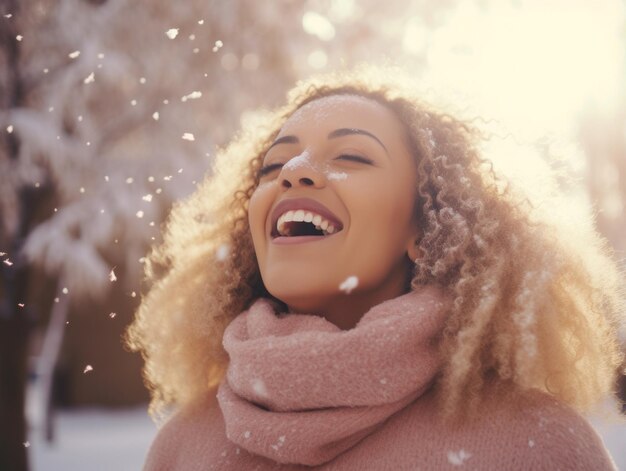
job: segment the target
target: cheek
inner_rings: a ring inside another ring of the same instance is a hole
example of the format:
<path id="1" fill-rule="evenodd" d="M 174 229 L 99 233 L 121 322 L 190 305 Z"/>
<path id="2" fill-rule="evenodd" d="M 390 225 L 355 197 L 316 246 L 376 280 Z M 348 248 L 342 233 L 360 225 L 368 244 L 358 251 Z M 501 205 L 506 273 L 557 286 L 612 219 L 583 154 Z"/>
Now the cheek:
<path id="1" fill-rule="evenodd" d="M 265 234 L 265 225 L 268 213 L 271 206 L 273 190 L 272 182 L 268 182 L 260 185 L 256 188 L 250 199 L 248 207 L 248 221 L 254 245 L 256 251 L 260 247 Z"/>
<path id="2" fill-rule="evenodd" d="M 393 252 L 394 256 L 405 251 L 406 241 L 413 236 L 415 231 L 414 214 L 414 193 L 410 183 L 406 180 L 400 182 L 395 178 L 380 178 L 367 182 L 355 182 L 354 190 L 349 192 L 351 196 L 350 201 L 347 205 L 350 213 L 353 244 L 361 246 L 361 250 L 368 250 L 372 256 L 378 255 L 389 256 Z"/>

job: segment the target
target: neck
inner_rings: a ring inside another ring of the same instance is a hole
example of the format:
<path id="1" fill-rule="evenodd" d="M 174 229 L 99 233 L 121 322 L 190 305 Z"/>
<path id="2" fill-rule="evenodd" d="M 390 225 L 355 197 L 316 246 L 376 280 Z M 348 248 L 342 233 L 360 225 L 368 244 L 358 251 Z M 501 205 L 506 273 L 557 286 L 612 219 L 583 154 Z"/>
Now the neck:
<path id="1" fill-rule="evenodd" d="M 401 272 L 390 278 L 384 283 L 373 290 L 356 291 L 350 294 L 341 293 L 323 302 L 318 298 L 312 299 L 311 303 L 295 304 L 288 304 L 288 311 L 294 313 L 318 315 L 343 330 L 349 330 L 355 327 L 363 316 L 373 307 L 389 299 L 393 299 L 406 293 L 410 290 L 410 282 L 407 282 L 408 277 L 406 272 Z"/>

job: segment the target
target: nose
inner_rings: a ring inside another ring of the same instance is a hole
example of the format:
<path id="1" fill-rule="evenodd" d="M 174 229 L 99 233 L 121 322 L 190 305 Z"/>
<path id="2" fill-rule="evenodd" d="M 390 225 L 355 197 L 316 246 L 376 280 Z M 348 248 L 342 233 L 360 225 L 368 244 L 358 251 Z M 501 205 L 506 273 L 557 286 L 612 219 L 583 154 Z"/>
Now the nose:
<path id="1" fill-rule="evenodd" d="M 298 186 L 316 188 L 323 188 L 326 184 L 326 177 L 323 171 L 319 168 L 319 164 L 314 163 L 307 152 L 305 152 L 291 159 L 283 165 L 279 177 L 282 189 L 287 189 Z"/>

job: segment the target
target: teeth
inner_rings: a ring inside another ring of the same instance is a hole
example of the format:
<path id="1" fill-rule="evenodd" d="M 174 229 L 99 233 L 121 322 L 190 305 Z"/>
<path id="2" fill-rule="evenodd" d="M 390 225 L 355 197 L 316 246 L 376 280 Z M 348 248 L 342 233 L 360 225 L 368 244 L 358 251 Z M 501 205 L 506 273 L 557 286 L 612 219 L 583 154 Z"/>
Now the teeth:
<path id="1" fill-rule="evenodd" d="M 326 235 L 332 234 L 337 231 L 337 228 L 321 216 L 312 212 L 303 210 L 289 210 L 280 216 L 277 221 L 276 228 L 279 235 L 284 236 L 289 236 L 289 231 L 285 228 L 285 224 L 292 221 L 297 222 L 306 222 L 313 223 L 316 229 L 322 231 Z"/>

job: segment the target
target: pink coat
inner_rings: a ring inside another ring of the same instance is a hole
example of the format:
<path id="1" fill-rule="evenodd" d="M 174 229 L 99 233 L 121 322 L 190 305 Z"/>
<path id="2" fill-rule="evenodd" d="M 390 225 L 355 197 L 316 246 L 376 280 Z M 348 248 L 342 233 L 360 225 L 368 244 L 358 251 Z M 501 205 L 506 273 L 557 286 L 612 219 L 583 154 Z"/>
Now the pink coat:
<path id="1" fill-rule="evenodd" d="M 300 465 L 281 465 L 267 458 L 252 454 L 229 440 L 226 436 L 224 419 L 214 393 L 178 412 L 160 431 L 150 450 L 144 471 L 271 470 L 394 470 L 502 470 L 599 471 L 616 469 L 601 440 L 592 428 L 581 416 L 542 393 L 533 392 L 508 400 L 496 394 L 482 407 L 477 418 L 460 426 L 447 425 L 437 418 L 433 393 L 426 394 L 381 425 L 377 430 L 349 449 L 328 462 L 315 467 Z"/>

